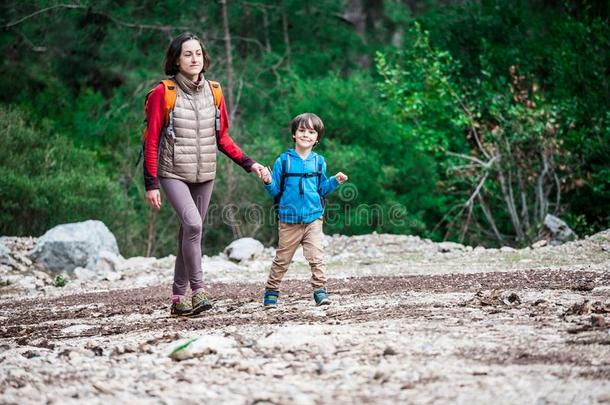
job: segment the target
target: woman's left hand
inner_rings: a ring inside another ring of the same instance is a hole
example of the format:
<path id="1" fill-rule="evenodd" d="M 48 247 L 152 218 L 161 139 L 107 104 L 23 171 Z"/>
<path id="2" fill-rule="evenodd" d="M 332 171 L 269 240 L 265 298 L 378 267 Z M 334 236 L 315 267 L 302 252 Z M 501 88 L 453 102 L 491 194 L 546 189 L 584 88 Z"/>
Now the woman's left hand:
<path id="1" fill-rule="evenodd" d="M 259 178 L 263 178 L 264 170 L 265 172 L 265 167 L 258 163 L 254 163 L 251 167 L 251 171 L 255 173 Z"/>

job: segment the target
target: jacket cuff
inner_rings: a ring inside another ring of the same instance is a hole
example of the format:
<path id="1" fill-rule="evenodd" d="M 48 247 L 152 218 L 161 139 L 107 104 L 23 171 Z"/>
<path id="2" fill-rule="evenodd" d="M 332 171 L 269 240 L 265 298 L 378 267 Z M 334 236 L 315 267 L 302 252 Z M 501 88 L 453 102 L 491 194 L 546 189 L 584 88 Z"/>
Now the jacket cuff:
<path id="1" fill-rule="evenodd" d="M 158 178 L 145 178 L 145 187 L 146 191 L 148 191 L 158 189 L 160 188 Z"/>
<path id="2" fill-rule="evenodd" d="M 256 162 L 248 156 L 244 155 L 244 156 L 241 163 L 241 167 L 247 172 L 251 172 L 251 168 Z"/>
<path id="3" fill-rule="evenodd" d="M 336 176 L 332 176 L 330 179 L 330 180 L 332 184 L 332 188 L 333 190 L 340 186 L 340 184 L 338 180 L 337 181 Z"/>

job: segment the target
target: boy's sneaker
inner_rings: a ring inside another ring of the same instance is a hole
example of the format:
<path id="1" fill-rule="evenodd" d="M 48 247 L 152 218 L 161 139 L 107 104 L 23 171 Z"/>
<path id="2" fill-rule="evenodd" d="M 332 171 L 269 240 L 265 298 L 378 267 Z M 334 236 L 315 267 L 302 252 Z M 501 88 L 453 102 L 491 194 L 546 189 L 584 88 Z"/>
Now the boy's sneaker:
<path id="1" fill-rule="evenodd" d="M 313 291 L 313 297 L 315 301 L 317 306 L 326 305 L 330 305 L 331 302 L 325 289 L 321 288 L 323 289 L 318 289 Z"/>
<path id="2" fill-rule="evenodd" d="M 265 290 L 263 304 L 265 308 L 276 308 L 278 304 L 279 291 L 269 290 Z"/>
<path id="3" fill-rule="evenodd" d="M 211 303 L 203 291 L 199 291 L 191 296 L 192 304 L 192 310 L 190 315 L 196 315 L 204 311 L 208 310 L 212 308 L 212 304 Z"/>
<path id="4" fill-rule="evenodd" d="M 170 308 L 170 316 L 186 316 L 191 315 L 192 311 L 192 307 L 190 302 L 185 298 L 181 298 L 180 300 L 173 303 Z"/>

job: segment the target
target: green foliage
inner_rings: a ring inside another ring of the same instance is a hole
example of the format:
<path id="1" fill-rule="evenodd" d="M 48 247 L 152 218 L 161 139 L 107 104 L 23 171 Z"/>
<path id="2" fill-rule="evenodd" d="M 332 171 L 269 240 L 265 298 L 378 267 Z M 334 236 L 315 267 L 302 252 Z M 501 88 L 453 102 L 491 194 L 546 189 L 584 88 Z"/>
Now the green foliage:
<path id="1" fill-rule="evenodd" d="M 40 235 L 55 224 L 91 219 L 100 219 L 110 226 L 117 225 L 128 215 L 122 210 L 126 203 L 118 186 L 105 172 L 97 162 L 95 153 L 76 148 L 71 142 L 61 135 L 50 133 L 48 128 L 33 128 L 27 125 L 23 113 L 16 109 L 0 107 L 0 120 L 6 125 L 1 134 L 1 142 L 5 149 L 0 160 L 0 220 L 3 234 L 16 235 Z"/>
<path id="2" fill-rule="evenodd" d="M 68 280 L 62 275 L 58 275 L 54 278 L 53 285 L 56 287 L 63 287 L 67 284 Z"/>
<path id="3" fill-rule="evenodd" d="M 502 188 L 497 181 L 499 169 L 527 179 L 540 171 L 540 150 L 552 151 L 554 173 L 560 178 L 561 200 L 552 206 L 581 234 L 610 227 L 610 169 L 606 158 L 610 153 L 609 73 L 610 39 L 607 10 L 591 1 L 540 2 L 536 0 L 461 2 L 383 0 L 363 3 L 364 25 L 349 20 L 345 1 L 327 0 L 311 3 L 289 0 L 281 2 L 229 2 L 228 13 L 232 43 L 235 113 L 231 134 L 250 156 L 270 166 L 281 151 L 292 146 L 288 126 L 292 116 L 307 110 L 322 116 L 328 133 L 318 149 L 328 160 L 330 175 L 342 170 L 351 178 L 347 185 L 328 199 L 330 213 L 325 232 L 355 234 L 377 232 L 416 233 L 438 239 L 468 237 L 472 243 L 492 244 L 486 220 L 468 226 L 468 209 L 457 215 L 482 174 L 490 173 L 486 187 L 503 236 L 516 233 L 510 217 L 502 208 Z M 123 255 L 164 255 L 175 252 L 178 223 L 166 199 L 160 212 L 153 215 L 145 204 L 141 167 L 134 167 L 141 134 L 145 93 L 163 76 L 162 61 L 169 38 L 188 29 L 202 36 L 214 63 L 206 76 L 221 81 L 227 92 L 227 67 L 220 3 L 159 1 L 78 3 L 69 8 L 40 0 L 27 3 L 10 1 L 2 5 L 4 24 L 16 21 L 0 33 L 0 49 L 5 57 L 0 67 L 0 88 L 3 152 L 0 159 L 0 229 L 9 235 L 39 234 L 55 224 L 93 218 L 102 219 L 116 235 Z M 206 254 L 214 253 L 238 236 L 253 236 L 271 244 L 275 237 L 270 200 L 257 180 L 220 155 L 214 193 L 205 231 Z M 476 143 L 476 131 L 484 148 L 519 160 L 502 159 L 496 170 L 474 172 L 458 154 L 485 160 Z M 229 226 L 224 209 L 234 203 L 237 222 Z M 253 205 L 263 208 L 264 222 L 249 218 Z M 523 188 L 529 199 L 536 193 L 528 181 Z M 526 91 L 526 99 L 516 100 L 511 90 Z M 473 206 L 472 218 L 484 218 L 479 206 Z M 374 56 L 377 70 L 369 69 Z"/>
<path id="4" fill-rule="evenodd" d="M 329 197 L 328 204 L 332 208 L 327 223 L 327 232 L 367 233 L 375 230 L 382 232 L 421 232 L 425 230 L 424 215 L 433 211 L 437 212 L 441 196 L 435 195 L 434 174 L 430 169 L 430 159 L 414 148 L 405 128 L 396 119 L 378 93 L 374 79 L 368 75 L 354 75 L 344 78 L 336 74 L 323 79 L 310 79 L 293 76 L 287 78 L 280 94 L 275 95 L 275 102 L 267 114 L 248 118 L 250 137 L 257 140 L 253 147 L 262 141 L 267 145 L 264 160 L 270 167 L 281 152 L 293 146 L 289 126 L 291 118 L 303 112 L 314 112 L 322 118 L 326 127 L 324 137 L 316 151 L 326 157 L 329 177 L 342 170 L 350 177 L 346 193 L 337 192 Z M 402 221 L 389 221 L 391 206 L 400 206 L 406 213 Z"/>

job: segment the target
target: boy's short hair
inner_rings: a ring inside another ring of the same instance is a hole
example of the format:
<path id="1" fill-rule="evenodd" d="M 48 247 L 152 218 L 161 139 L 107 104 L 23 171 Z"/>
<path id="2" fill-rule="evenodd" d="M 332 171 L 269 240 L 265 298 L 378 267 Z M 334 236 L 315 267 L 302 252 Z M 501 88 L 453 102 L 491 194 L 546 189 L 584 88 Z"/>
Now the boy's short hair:
<path id="1" fill-rule="evenodd" d="M 303 127 L 317 131 L 318 135 L 317 142 L 321 141 L 324 131 L 324 125 L 321 119 L 316 115 L 312 113 L 302 113 L 293 118 L 291 125 L 291 134 L 294 136 L 299 127 Z"/>

